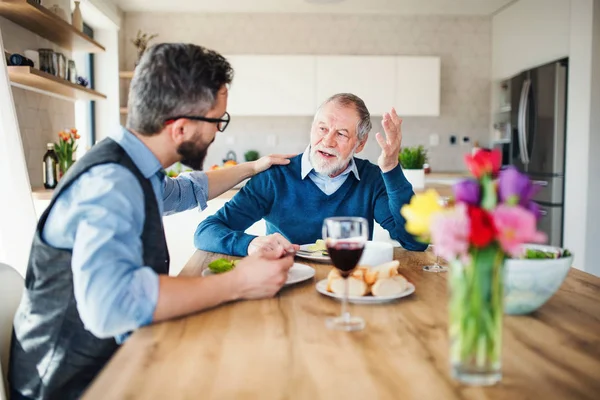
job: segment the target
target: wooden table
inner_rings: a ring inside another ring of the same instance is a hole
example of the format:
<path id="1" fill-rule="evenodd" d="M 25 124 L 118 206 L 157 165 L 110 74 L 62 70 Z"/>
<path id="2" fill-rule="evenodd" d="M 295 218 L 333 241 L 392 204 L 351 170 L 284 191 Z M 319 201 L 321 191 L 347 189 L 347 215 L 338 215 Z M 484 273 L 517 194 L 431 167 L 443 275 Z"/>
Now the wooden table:
<path id="1" fill-rule="evenodd" d="M 430 253 L 413 253 L 397 248 L 395 256 L 401 263 L 401 272 L 416 285 L 416 292 L 411 296 L 387 305 L 352 305 L 349 311 L 366 319 L 367 325 L 365 331 L 349 333 L 326 330 L 324 319 L 340 312 L 340 303 L 317 293 L 314 286 L 316 280 L 285 288 L 273 299 L 233 303 L 202 313 L 140 329 L 122 347 L 85 394 L 86 399 L 450 399 L 600 399 L 600 279 L 573 268 L 558 293 L 539 310 L 529 316 L 509 316 L 505 318 L 502 383 L 488 388 L 462 386 L 450 378 L 448 360 L 446 274 L 425 273 L 420 268 L 434 259 Z M 212 260 L 221 255 L 197 251 L 183 270 L 183 275 L 197 275 Z M 308 263 L 317 269 L 316 279 L 324 279 L 331 266 Z"/>

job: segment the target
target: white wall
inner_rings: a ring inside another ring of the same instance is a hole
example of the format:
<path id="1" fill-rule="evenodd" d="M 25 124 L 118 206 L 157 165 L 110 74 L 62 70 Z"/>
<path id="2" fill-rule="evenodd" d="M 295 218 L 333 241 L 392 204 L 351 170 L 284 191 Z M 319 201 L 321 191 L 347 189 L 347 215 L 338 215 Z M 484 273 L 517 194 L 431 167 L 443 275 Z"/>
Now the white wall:
<path id="1" fill-rule="evenodd" d="M 600 192 L 600 121 L 598 110 L 600 110 L 600 0 L 571 0 L 571 21 L 569 87 L 567 126 L 565 209 L 565 246 L 573 250 L 576 258 L 575 263 L 577 267 L 600 276 L 600 208 L 599 204 Z"/>
<path id="2" fill-rule="evenodd" d="M 524 70 L 564 57 L 569 54 L 570 38 L 570 0 L 521 0 L 492 17 L 492 78 L 496 80 L 509 78 Z"/>
<path id="3" fill-rule="evenodd" d="M 518 0 L 511 5 L 493 16 L 491 23 L 492 38 L 491 77 L 493 82 L 491 90 L 491 105 L 492 123 L 505 121 L 508 115 L 498 115 L 499 99 L 501 91 L 499 82 L 512 77 L 525 70 L 568 56 L 570 41 L 570 0 Z"/>
<path id="4" fill-rule="evenodd" d="M 106 95 L 108 99 L 96 102 L 96 141 L 99 141 L 107 136 L 113 130 L 118 128 L 120 124 L 119 103 L 119 31 L 115 28 L 110 29 L 100 29 L 94 32 L 95 40 L 99 41 L 106 48 L 105 52 L 96 54 L 95 59 L 95 63 L 96 79 L 95 77 L 96 90 Z"/>
<path id="5" fill-rule="evenodd" d="M 600 47 L 600 0 L 595 0 L 593 14 L 593 37 L 592 47 L 593 51 L 591 68 L 592 72 L 591 85 L 591 105 L 590 128 L 588 174 L 588 196 L 587 200 L 588 206 L 586 248 L 586 270 L 600 277 L 600 156 Z"/>

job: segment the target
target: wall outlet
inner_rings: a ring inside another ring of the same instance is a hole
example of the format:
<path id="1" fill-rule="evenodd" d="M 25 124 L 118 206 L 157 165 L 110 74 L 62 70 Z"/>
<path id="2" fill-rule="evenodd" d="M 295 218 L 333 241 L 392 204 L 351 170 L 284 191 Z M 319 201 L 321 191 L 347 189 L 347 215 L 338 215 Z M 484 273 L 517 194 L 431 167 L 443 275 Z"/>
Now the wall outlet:
<path id="1" fill-rule="evenodd" d="M 457 143 L 457 136 L 453 134 L 454 135 L 450 135 L 449 140 L 450 145 L 456 145 Z"/>
<path id="2" fill-rule="evenodd" d="M 434 133 L 429 135 L 429 144 L 431 147 L 438 146 L 439 144 L 439 135 Z"/>
<path id="3" fill-rule="evenodd" d="M 461 140 L 461 144 L 464 145 L 469 145 L 470 143 L 470 137 L 468 136 L 463 136 Z"/>
<path id="4" fill-rule="evenodd" d="M 275 147 L 277 144 L 277 136 L 273 134 L 271 134 L 267 136 L 267 145 L 271 147 Z"/>

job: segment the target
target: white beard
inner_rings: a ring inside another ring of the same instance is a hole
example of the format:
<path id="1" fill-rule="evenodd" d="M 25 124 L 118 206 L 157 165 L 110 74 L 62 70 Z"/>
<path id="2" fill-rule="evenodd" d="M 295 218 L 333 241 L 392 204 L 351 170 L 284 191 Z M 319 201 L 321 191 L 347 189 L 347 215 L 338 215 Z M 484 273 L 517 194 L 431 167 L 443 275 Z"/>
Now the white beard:
<path id="1" fill-rule="evenodd" d="M 316 154 L 319 149 L 311 148 L 310 153 L 310 161 L 314 169 L 317 173 L 329 176 L 335 175 L 343 171 L 347 166 L 350 161 L 354 155 L 354 151 L 352 151 L 348 157 L 344 159 L 340 159 L 338 151 L 330 150 L 321 150 L 336 156 L 336 158 L 326 159 L 320 155 Z"/>

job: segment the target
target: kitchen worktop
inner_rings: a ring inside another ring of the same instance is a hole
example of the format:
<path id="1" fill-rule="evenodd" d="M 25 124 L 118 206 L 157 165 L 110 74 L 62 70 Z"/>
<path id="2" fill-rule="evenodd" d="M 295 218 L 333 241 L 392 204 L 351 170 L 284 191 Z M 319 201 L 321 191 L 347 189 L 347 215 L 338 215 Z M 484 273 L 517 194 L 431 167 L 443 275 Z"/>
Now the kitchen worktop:
<path id="1" fill-rule="evenodd" d="M 470 175 L 466 172 L 441 172 L 437 173 L 426 174 L 425 181 L 426 189 L 432 188 L 438 191 L 441 196 L 450 196 L 452 186 L 457 180 L 465 178 Z M 32 190 L 32 196 L 34 200 L 41 201 L 50 201 L 53 193 L 53 189 L 36 188 Z M 227 200 L 232 198 L 239 190 L 239 188 L 235 188 L 222 194 L 218 198 Z M 421 190 L 417 190 L 417 192 L 421 192 Z"/>

